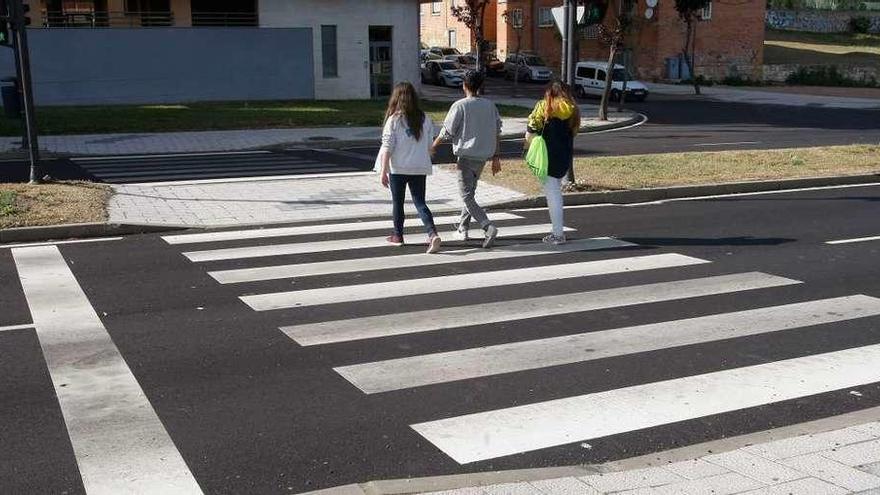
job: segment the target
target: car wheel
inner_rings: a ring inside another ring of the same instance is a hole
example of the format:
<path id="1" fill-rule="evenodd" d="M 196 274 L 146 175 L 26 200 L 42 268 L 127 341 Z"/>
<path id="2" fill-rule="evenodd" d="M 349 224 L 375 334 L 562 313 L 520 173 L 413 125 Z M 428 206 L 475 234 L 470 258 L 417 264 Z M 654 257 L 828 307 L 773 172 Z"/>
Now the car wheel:
<path id="1" fill-rule="evenodd" d="M 531 72 L 526 72 L 526 73 L 522 79 L 527 82 L 531 82 L 533 81 L 532 77 Z"/>
<path id="2" fill-rule="evenodd" d="M 440 77 L 439 82 L 440 80 L 439 85 L 440 85 L 444 87 L 448 87 L 448 84 L 446 79 L 444 78 L 446 77 Z"/>
<path id="3" fill-rule="evenodd" d="M 582 85 L 578 85 L 576 91 L 576 95 L 578 98 L 585 99 L 587 95 L 586 94 L 584 87 Z"/>

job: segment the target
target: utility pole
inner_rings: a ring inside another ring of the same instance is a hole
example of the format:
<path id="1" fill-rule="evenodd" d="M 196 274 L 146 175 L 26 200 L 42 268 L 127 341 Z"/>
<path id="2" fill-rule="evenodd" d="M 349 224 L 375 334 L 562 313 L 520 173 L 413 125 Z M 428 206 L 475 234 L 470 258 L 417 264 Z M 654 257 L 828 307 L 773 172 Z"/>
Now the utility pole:
<path id="1" fill-rule="evenodd" d="M 561 68 L 560 79 L 563 81 L 567 81 L 569 68 L 570 68 L 568 46 L 568 42 L 570 35 L 570 21 L 569 17 L 571 12 L 570 7 L 572 0 L 564 0 L 563 5 L 563 25 L 561 30 L 562 38 L 561 61 Z"/>
<path id="2" fill-rule="evenodd" d="M 575 50 L 577 26 L 578 19 L 577 12 L 577 0 L 567 0 L 564 5 L 565 11 L 564 19 L 565 21 L 565 27 L 564 31 L 568 34 L 564 36 L 563 50 L 565 53 L 566 67 L 563 79 L 568 86 L 573 92 L 575 81 L 577 60 L 578 56 Z M 575 175 L 572 163 L 568 170 L 566 177 L 566 182 L 570 185 L 574 185 L 576 181 Z"/>
<path id="3" fill-rule="evenodd" d="M 8 25 L 12 33 L 12 46 L 16 63 L 17 79 L 17 85 L 20 90 L 23 107 L 25 130 L 23 144 L 27 147 L 30 167 L 30 184 L 39 183 L 41 176 L 39 161 L 39 151 L 31 69 L 26 27 L 30 23 L 26 15 L 31 7 L 20 0 L 6 0 L 1 3 L 0 22 Z"/>

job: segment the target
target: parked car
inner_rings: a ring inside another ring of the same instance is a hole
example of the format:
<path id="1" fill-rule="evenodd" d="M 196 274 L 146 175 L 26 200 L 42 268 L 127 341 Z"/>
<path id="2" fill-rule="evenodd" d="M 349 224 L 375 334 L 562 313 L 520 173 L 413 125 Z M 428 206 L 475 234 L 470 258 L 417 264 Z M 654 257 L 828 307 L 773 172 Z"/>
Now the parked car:
<path id="1" fill-rule="evenodd" d="M 500 61 L 494 53 L 488 51 L 483 53 L 483 66 L 487 75 L 494 76 L 498 76 L 503 75 L 505 71 L 504 66 L 504 62 Z M 473 53 L 467 53 L 466 56 L 476 59 L 476 55 Z"/>
<path id="2" fill-rule="evenodd" d="M 442 59 L 442 57 L 428 50 L 421 50 L 420 54 L 422 62 L 426 62 L 430 60 L 438 60 Z"/>
<path id="3" fill-rule="evenodd" d="M 472 70 L 476 69 L 476 58 L 468 55 L 446 55 L 443 59 L 457 63 L 462 69 L 467 70 Z"/>
<path id="4" fill-rule="evenodd" d="M 465 71 L 456 62 L 445 60 L 433 60 L 425 63 L 422 68 L 421 73 L 421 81 L 424 83 L 431 83 L 446 86 L 460 87 L 463 83 L 463 79 Z"/>
<path id="5" fill-rule="evenodd" d="M 579 97 L 585 97 L 589 95 L 601 96 L 605 90 L 606 70 L 608 66 L 607 62 L 593 61 L 580 62 L 576 65 L 575 90 Z M 611 99 L 615 101 L 619 100 L 623 91 L 624 80 L 626 80 L 626 89 L 627 99 L 638 101 L 643 101 L 649 96 L 649 90 L 644 83 L 633 79 L 628 73 L 625 67 L 619 64 L 615 64 L 612 73 Z"/>
<path id="6" fill-rule="evenodd" d="M 434 46 L 436 47 L 431 47 L 428 51 L 437 55 L 441 58 L 445 57 L 449 55 L 461 55 L 461 53 L 458 49 L 450 47 L 440 47 Z"/>
<path id="7" fill-rule="evenodd" d="M 551 80 L 553 76 L 553 72 L 547 65 L 541 57 L 532 53 L 522 53 L 518 54 L 512 54 L 508 56 L 505 62 L 505 74 L 508 79 L 513 79 L 517 73 L 520 80 L 545 82 Z"/>

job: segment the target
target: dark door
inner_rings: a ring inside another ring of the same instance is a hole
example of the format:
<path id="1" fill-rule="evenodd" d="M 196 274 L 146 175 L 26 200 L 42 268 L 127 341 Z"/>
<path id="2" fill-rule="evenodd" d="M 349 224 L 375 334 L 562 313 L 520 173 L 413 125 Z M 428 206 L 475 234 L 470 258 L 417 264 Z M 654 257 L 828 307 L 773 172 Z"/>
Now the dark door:
<path id="1" fill-rule="evenodd" d="M 388 26 L 369 26 L 369 58 L 371 98 L 379 98 L 391 95 L 393 81 L 392 33 L 392 27 Z"/>

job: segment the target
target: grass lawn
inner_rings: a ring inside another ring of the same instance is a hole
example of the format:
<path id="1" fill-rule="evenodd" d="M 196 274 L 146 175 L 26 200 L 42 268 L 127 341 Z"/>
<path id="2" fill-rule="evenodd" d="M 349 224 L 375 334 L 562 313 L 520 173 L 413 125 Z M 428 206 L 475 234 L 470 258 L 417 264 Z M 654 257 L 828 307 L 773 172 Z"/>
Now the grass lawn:
<path id="1" fill-rule="evenodd" d="M 764 64 L 837 65 L 852 65 L 880 67 L 880 34 L 862 34 L 840 33 L 828 34 L 766 30 Z"/>
<path id="2" fill-rule="evenodd" d="M 44 135 L 187 131 L 350 126 L 381 126 L 387 102 L 376 100 L 352 101 L 286 101 L 197 103 L 173 105 L 136 105 L 57 107 L 37 107 L 37 120 L 40 133 Z M 424 109 L 436 121 L 441 121 L 452 102 L 424 102 Z M 0 116 L 0 136 L 20 135 L 20 122 Z M 499 109 L 504 117 L 526 117 L 530 109 L 500 105 Z"/>
<path id="3" fill-rule="evenodd" d="M 853 145 L 845 146 L 749 151 L 698 152 L 608 157 L 576 158 L 575 171 L 579 190 L 616 190 L 745 181 L 828 176 L 880 172 L 880 145 Z M 542 187 L 520 159 L 504 163 L 502 173 L 494 177 L 489 174 L 484 175 L 485 180 L 531 195 L 542 195 Z"/>
<path id="4" fill-rule="evenodd" d="M 0 229 L 7 228 L 93 222 L 101 222 L 107 219 L 106 208 L 111 192 L 108 186 L 83 182 L 64 182 L 58 183 L 33 185 L 0 183 Z"/>

